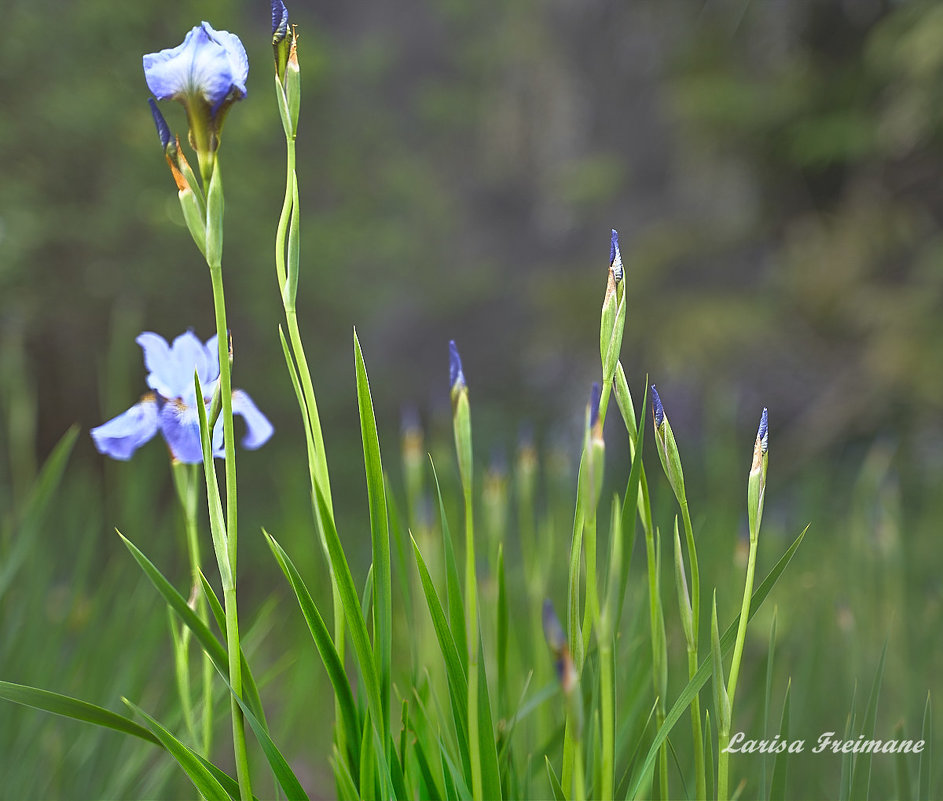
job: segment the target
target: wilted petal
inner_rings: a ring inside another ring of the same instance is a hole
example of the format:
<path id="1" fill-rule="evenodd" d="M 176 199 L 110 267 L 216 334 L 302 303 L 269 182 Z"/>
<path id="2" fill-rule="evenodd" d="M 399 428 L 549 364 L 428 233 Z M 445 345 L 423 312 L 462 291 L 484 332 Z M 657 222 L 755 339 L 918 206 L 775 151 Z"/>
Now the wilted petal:
<path id="1" fill-rule="evenodd" d="M 175 459 L 181 463 L 193 464 L 202 462 L 202 449 L 200 436 L 198 408 L 184 403 L 176 399 L 165 402 L 160 413 L 160 429 Z"/>
<path id="2" fill-rule="evenodd" d="M 111 420 L 91 430 L 90 434 L 98 451 L 117 460 L 129 460 L 137 448 L 149 441 L 158 431 L 158 405 L 154 393 L 144 396 L 141 401 Z"/>
<path id="3" fill-rule="evenodd" d="M 244 419 L 246 426 L 246 433 L 241 442 L 242 447 L 251 450 L 258 449 L 268 441 L 274 432 L 274 428 L 268 419 L 257 407 L 247 393 L 241 390 L 234 390 L 232 394 L 232 404 L 233 414 L 240 416 Z M 222 416 L 214 428 L 213 436 L 214 456 L 222 459 L 225 455 Z"/>

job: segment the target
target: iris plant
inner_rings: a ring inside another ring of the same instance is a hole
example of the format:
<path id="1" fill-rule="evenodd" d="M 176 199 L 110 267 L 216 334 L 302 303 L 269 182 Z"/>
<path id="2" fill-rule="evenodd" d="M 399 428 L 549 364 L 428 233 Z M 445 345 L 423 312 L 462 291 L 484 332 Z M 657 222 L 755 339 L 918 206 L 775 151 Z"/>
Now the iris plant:
<path id="1" fill-rule="evenodd" d="M 231 105 L 245 96 L 249 65 L 245 49 L 237 36 L 226 31 L 217 31 L 205 21 L 189 31 L 182 44 L 143 56 L 143 66 L 148 87 L 158 100 L 171 99 L 179 100 L 185 106 L 190 130 L 190 142 L 198 154 L 204 177 L 209 177 L 224 119 Z"/>
<path id="2" fill-rule="evenodd" d="M 119 460 L 129 460 L 138 447 L 150 441 L 160 430 L 175 460 L 189 464 L 202 463 L 199 418 L 193 376 L 197 373 L 204 395 L 203 402 L 208 408 L 219 379 L 220 372 L 216 335 L 204 344 L 189 330 L 175 339 L 170 346 L 162 336 L 152 332 L 144 332 L 135 339 L 143 350 L 145 365 L 149 371 L 146 381 L 151 390 L 129 409 L 90 432 L 99 452 Z M 233 391 L 233 413 L 242 416 L 246 423 L 247 431 L 241 445 L 248 449 L 256 449 L 265 444 L 275 431 L 272 425 L 245 391 Z M 224 457 L 223 420 L 221 416 L 216 422 L 213 432 L 213 452 L 215 457 Z"/>

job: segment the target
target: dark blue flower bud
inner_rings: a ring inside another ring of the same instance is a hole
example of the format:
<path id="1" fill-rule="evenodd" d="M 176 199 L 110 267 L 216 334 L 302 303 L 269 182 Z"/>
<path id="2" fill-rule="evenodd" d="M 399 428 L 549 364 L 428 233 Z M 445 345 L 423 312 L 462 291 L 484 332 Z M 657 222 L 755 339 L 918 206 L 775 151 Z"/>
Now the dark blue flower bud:
<path id="1" fill-rule="evenodd" d="M 618 238 L 618 234 L 616 230 L 612 228 L 611 233 L 610 266 L 614 281 L 618 284 L 623 279 L 623 267 Z"/>
<path id="2" fill-rule="evenodd" d="M 463 372 L 461 359 L 455 341 L 451 340 L 449 343 L 450 359 L 449 365 L 450 371 L 450 390 L 453 392 L 462 387 L 467 386 Z"/>
<path id="3" fill-rule="evenodd" d="M 288 33 L 288 12 L 283 0 L 271 0 L 272 20 L 272 26 L 273 46 L 284 40 Z"/>
<path id="4" fill-rule="evenodd" d="M 158 107 L 155 99 L 152 97 L 148 99 L 154 121 L 160 140 L 162 148 L 166 151 L 168 145 L 172 142 L 173 138 L 168 125 L 165 119 L 161 113 Z"/>
<path id="5" fill-rule="evenodd" d="M 757 435 L 757 441 L 760 445 L 762 452 L 765 453 L 768 451 L 768 410 L 764 407 L 762 413 Z"/>
<path id="6" fill-rule="evenodd" d="M 656 429 L 660 428 L 665 419 L 665 414 L 662 402 L 656 389 L 654 383 L 651 387 L 651 391 L 653 411 L 654 421 Z"/>

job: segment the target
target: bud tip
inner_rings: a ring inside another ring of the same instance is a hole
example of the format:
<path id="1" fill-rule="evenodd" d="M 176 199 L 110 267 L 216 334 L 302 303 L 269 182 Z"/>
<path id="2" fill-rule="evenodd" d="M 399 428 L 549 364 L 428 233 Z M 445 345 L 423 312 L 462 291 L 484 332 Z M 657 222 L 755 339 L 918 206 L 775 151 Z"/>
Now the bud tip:
<path id="1" fill-rule="evenodd" d="M 450 340 L 449 344 L 450 358 L 449 362 L 450 374 L 450 389 L 454 391 L 458 387 L 466 385 L 461 359 L 456 344 L 454 340 Z"/>
<path id="2" fill-rule="evenodd" d="M 665 419 L 665 414 L 662 402 L 654 384 L 651 384 L 651 390 L 654 420 L 656 429 L 661 427 Z"/>

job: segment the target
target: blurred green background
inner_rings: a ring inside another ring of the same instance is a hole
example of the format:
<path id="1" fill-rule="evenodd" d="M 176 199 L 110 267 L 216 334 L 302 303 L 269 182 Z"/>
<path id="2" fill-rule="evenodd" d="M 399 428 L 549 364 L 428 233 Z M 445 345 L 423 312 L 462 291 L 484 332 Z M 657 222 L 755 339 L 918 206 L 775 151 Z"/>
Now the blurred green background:
<path id="1" fill-rule="evenodd" d="M 364 346 L 387 466 L 397 481 L 400 410 L 415 406 L 448 467 L 447 341 L 457 339 L 471 391 L 479 462 L 513 452 L 520 427 L 532 426 L 541 449 L 576 462 L 585 398 L 598 369 L 598 318 L 606 277 L 610 227 L 620 231 L 630 305 L 622 358 L 639 404 L 646 374 L 658 385 L 685 460 L 705 574 L 731 577 L 756 422 L 763 405 L 770 407 L 771 458 L 766 527 L 769 563 L 810 520 L 810 536 L 778 594 L 784 677 L 792 674 L 794 726 L 810 736 L 844 726 L 855 680 L 867 688 L 886 637 L 891 653 L 879 727 L 918 726 L 927 690 L 941 698 L 943 597 L 938 543 L 943 471 L 943 47 L 943 5 L 918 2 L 797 0 L 793 2 L 515 2 L 497 5 L 461 0 L 294 4 L 304 91 L 298 157 L 303 217 L 300 315 L 321 408 L 339 513 L 355 562 L 366 565 L 368 543 L 351 352 L 353 325 Z M 200 18 L 240 35 L 251 59 L 247 98 L 229 115 L 221 149 L 227 197 L 225 280 L 236 357 L 234 379 L 274 421 L 277 435 L 263 451 L 240 456 L 244 607 L 253 618 L 284 590 L 255 532 L 263 524 L 324 574 L 311 532 L 296 406 L 276 335 L 281 312 L 272 265 L 274 231 L 284 185 L 282 136 L 272 92 L 268 2 L 157 3 L 4 1 L 0 37 L 0 516 L 13 525 L 41 461 L 73 422 L 82 429 L 64 484 L 31 542 L 32 556 L 0 592 L 0 676 L 114 704 L 119 696 L 160 699 L 166 678 L 145 673 L 167 638 L 163 612 L 111 532 L 115 525 L 181 578 L 186 576 L 165 453 L 153 442 L 128 465 L 104 463 L 86 431 L 129 406 L 146 388 L 136 333 L 213 333 L 208 274 L 189 238 L 148 112 L 140 55 L 175 45 Z M 120 783 L 89 755 L 110 765 L 116 745 L 69 745 L 79 727 L 0 707 L 0 733 L 14 797 L 115 797 L 160 793 L 167 776 L 150 767 Z M 303 706 L 282 711 L 314 788 L 326 779 L 325 736 Z M 296 684 L 312 699 L 327 691 L 312 654 L 290 655 L 309 669 L 288 668 L 269 647 L 276 708 Z M 811 799 L 837 793 L 837 764 L 810 761 L 797 789 Z M 613 489 L 625 479 L 622 434 L 613 418 L 608 434 Z M 271 610 L 258 635 L 289 641 L 299 621 Z M 17 637 L 31 637 L 27 620 L 45 621 L 46 650 L 18 648 Z M 25 752 L 59 766 L 40 775 L 17 755 Z M 186 132 L 182 108 L 164 110 L 175 132 Z M 719 599 L 732 616 L 739 589 Z"/>

